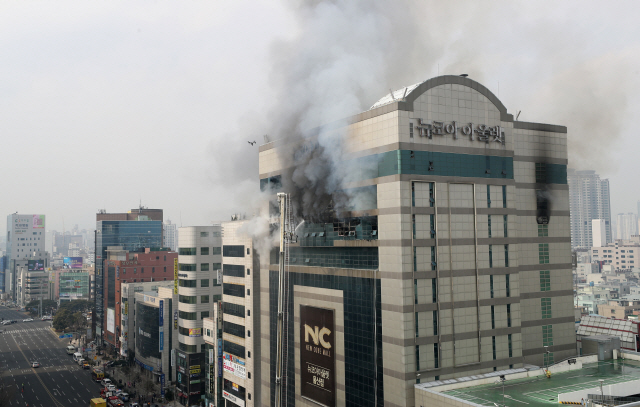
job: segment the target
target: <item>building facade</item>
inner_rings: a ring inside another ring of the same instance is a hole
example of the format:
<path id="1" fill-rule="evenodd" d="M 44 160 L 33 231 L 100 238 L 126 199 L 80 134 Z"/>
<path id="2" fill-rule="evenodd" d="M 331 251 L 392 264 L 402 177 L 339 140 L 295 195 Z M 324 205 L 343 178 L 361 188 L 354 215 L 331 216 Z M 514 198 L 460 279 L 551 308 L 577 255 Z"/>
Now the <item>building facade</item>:
<path id="1" fill-rule="evenodd" d="M 614 242 L 602 247 L 592 247 L 591 252 L 591 258 L 593 262 L 599 262 L 605 265 L 611 265 L 613 270 L 630 269 L 637 267 L 640 263 L 636 257 L 636 255 L 640 255 L 640 240 L 637 235 L 634 240 L 617 240 Z"/>
<path id="2" fill-rule="evenodd" d="M 633 236 L 638 235 L 638 218 L 636 214 L 632 213 L 620 213 L 617 215 L 616 228 L 616 239 L 625 240 L 629 240 Z"/>
<path id="3" fill-rule="evenodd" d="M 167 220 L 163 225 L 163 246 L 169 248 L 173 251 L 177 251 L 178 244 L 178 240 L 177 225 L 172 224 L 171 220 Z"/>
<path id="4" fill-rule="evenodd" d="M 164 397 L 165 387 L 175 379 L 173 370 L 171 366 L 171 353 L 177 346 L 177 331 L 174 327 L 173 315 L 177 305 L 177 296 L 173 292 L 173 286 L 165 286 L 153 291 L 135 293 L 135 330 L 133 338 L 135 342 L 135 362 L 140 367 L 144 374 L 155 382 L 160 384 L 161 390 L 160 396 Z"/>
<path id="5" fill-rule="evenodd" d="M 600 179 L 599 175 L 590 170 L 580 171 L 569 169 L 567 176 L 569 187 L 570 210 L 571 216 L 571 228 L 572 248 L 588 248 L 593 246 L 592 225 L 592 219 L 601 219 L 605 222 L 606 236 L 606 243 L 613 242 L 611 223 L 610 194 L 609 179 Z"/>
<path id="6" fill-rule="evenodd" d="M 31 260 L 44 262 L 47 257 L 45 247 L 46 230 L 45 227 L 45 215 L 27 214 L 19 214 L 15 213 L 7 216 L 6 254 L 5 275 L 5 291 L 16 298 L 18 271 L 17 266 L 17 262 L 21 260 Z M 33 271 L 42 271 L 43 270 L 31 270 Z"/>
<path id="7" fill-rule="evenodd" d="M 104 334 L 103 338 L 106 343 L 115 348 L 120 352 L 123 348 L 119 340 L 121 333 L 119 329 L 121 322 L 121 283 L 133 282 L 172 281 L 174 277 L 173 266 L 178 254 L 167 250 L 145 248 L 138 252 L 130 252 L 118 246 L 112 247 L 107 248 L 107 257 L 104 261 L 104 272 L 106 283 L 104 287 L 104 306 L 107 317 L 102 327 Z"/>
<path id="8" fill-rule="evenodd" d="M 260 404 L 260 395 L 261 385 L 258 379 L 261 375 L 260 348 L 261 327 L 260 320 L 260 268 L 259 259 L 253 245 L 253 238 L 242 231 L 248 229 L 247 221 L 222 222 L 222 260 L 223 282 L 222 321 L 223 358 L 222 397 L 234 405 L 242 404 L 248 407 Z"/>
<path id="9" fill-rule="evenodd" d="M 95 311 L 92 323 L 93 332 L 95 332 L 98 345 L 102 345 L 104 330 L 103 326 L 106 322 L 106 312 L 104 306 L 105 301 L 104 288 L 107 283 L 104 271 L 104 261 L 107 255 L 107 247 L 112 246 L 117 246 L 129 251 L 133 251 L 145 248 L 157 248 L 162 247 L 162 229 L 163 211 L 159 209 L 150 209 L 141 207 L 132 210 L 127 213 L 108 213 L 102 210 L 96 216 L 95 259 L 96 268 L 95 291 Z M 109 300 L 110 307 L 115 307 L 115 301 Z"/>
<path id="10" fill-rule="evenodd" d="M 58 273 L 58 291 L 57 289 L 58 297 L 60 302 L 76 300 L 89 300 L 91 291 L 91 281 L 89 272 L 66 270 L 62 270 Z"/>
<path id="11" fill-rule="evenodd" d="M 326 405 L 414 406 L 413 386 L 418 382 L 449 379 L 534 364 L 542 366 L 575 354 L 575 347 L 567 161 L 567 127 L 515 121 L 495 95 L 476 81 L 456 76 L 441 76 L 397 91 L 377 102 L 370 110 L 326 127 L 326 131 L 343 133 L 342 157 L 347 157 L 349 181 L 340 188 L 353 198 L 341 212 L 329 208 L 319 216 L 302 217 L 306 222 L 297 230 L 298 242 L 289 248 L 288 311 L 285 365 L 285 405 L 312 406 L 313 400 Z M 270 259 L 261 259 L 262 363 L 262 405 L 273 405 L 275 397 L 276 323 L 278 315 L 278 257 L 275 249 Z M 315 140 L 283 148 L 279 140 L 261 146 L 259 167 L 261 186 L 305 196 L 290 185 L 287 173 L 319 148 Z M 321 352 L 327 365 L 319 369 L 309 367 L 314 355 Z M 312 388 L 322 387 L 324 397 Z M 303 214 L 310 206 L 297 209 Z"/>
<path id="12" fill-rule="evenodd" d="M 119 340 L 121 345 L 120 350 L 120 355 L 124 357 L 129 357 L 131 353 L 135 353 L 135 309 L 136 299 L 135 295 L 138 293 L 151 292 L 157 292 L 162 288 L 171 288 L 173 291 L 174 281 L 134 282 L 122 282 L 120 290 L 120 305 L 121 309 L 120 328 L 120 336 Z M 173 306 L 176 321 L 177 317 L 176 301 Z M 172 325 L 174 320 L 172 316 Z"/>
<path id="13" fill-rule="evenodd" d="M 205 395 L 204 381 L 189 380 L 191 374 L 201 374 L 204 368 L 205 344 L 202 335 L 203 319 L 211 316 L 213 307 L 222 299 L 222 287 L 218 284 L 217 270 L 221 269 L 222 258 L 221 253 L 221 227 L 217 226 L 203 226 L 179 228 L 179 243 L 177 269 L 178 284 L 174 287 L 178 295 L 178 348 L 176 352 L 177 386 L 181 402 L 188 405 L 197 404 Z"/>

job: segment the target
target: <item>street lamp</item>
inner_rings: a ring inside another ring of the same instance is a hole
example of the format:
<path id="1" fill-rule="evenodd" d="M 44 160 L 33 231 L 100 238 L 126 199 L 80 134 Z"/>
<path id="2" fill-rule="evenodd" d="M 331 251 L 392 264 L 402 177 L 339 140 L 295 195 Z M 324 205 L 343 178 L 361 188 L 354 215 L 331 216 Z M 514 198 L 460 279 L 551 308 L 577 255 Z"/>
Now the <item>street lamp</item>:
<path id="1" fill-rule="evenodd" d="M 603 393 L 603 385 L 604 379 L 600 379 L 598 380 L 599 382 L 601 395 L 604 400 Z"/>

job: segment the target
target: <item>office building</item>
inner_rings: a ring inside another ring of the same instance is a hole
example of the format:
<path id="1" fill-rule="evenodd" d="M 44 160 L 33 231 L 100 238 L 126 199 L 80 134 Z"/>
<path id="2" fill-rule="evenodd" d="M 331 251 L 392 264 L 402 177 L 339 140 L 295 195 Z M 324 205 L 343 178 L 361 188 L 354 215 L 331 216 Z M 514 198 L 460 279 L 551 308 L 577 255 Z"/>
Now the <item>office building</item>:
<path id="1" fill-rule="evenodd" d="M 169 248 L 173 251 L 177 251 L 178 244 L 178 240 L 177 225 L 172 224 L 171 220 L 167 220 L 163 225 L 163 246 Z"/>
<path id="2" fill-rule="evenodd" d="M 260 317 L 260 264 L 253 246 L 253 238 L 241 230 L 248 230 L 247 221 L 222 222 L 222 257 L 223 283 L 222 320 L 223 360 L 222 397 L 233 404 L 249 407 L 260 404 L 261 378 L 260 345 L 261 332 Z"/>
<path id="3" fill-rule="evenodd" d="M 92 323 L 93 332 L 95 332 L 98 344 L 102 345 L 104 331 L 103 327 L 106 317 L 104 305 L 105 299 L 104 288 L 107 283 L 106 276 L 104 272 L 104 261 L 107 255 L 108 246 L 120 247 L 124 250 L 133 251 L 145 248 L 162 248 L 162 231 L 163 211 L 159 209 L 140 208 L 131 210 L 127 213 L 108 213 L 102 209 L 96 216 L 95 261 L 96 267 L 95 294 L 95 317 Z M 115 308 L 115 296 L 107 300 L 108 307 Z"/>
<path id="4" fill-rule="evenodd" d="M 597 247 L 592 247 L 591 252 L 591 258 L 593 262 L 598 262 L 604 265 L 611 265 L 613 270 L 630 269 L 640 266 L 640 261 L 636 262 L 637 258 L 635 256 L 640 254 L 640 238 L 636 235 L 635 238 L 631 240 L 618 240 L 605 246 Z"/>
<path id="5" fill-rule="evenodd" d="M 617 215 L 616 228 L 616 239 L 625 240 L 629 240 L 633 236 L 638 235 L 638 218 L 636 214 L 632 213 L 620 213 Z"/>
<path id="6" fill-rule="evenodd" d="M 61 270 L 57 273 L 58 283 L 57 281 L 58 288 L 57 292 L 58 294 L 59 302 L 78 300 L 90 300 L 90 273 L 86 272 L 71 270 Z"/>
<path id="7" fill-rule="evenodd" d="M 611 223 L 610 198 L 609 179 L 600 179 L 599 175 L 590 170 L 580 171 L 569 169 L 567 176 L 569 187 L 569 198 L 570 208 L 572 248 L 589 248 L 593 246 L 592 227 L 592 220 L 597 219 L 601 219 L 605 222 L 606 236 L 606 243 L 613 242 Z"/>
<path id="8" fill-rule="evenodd" d="M 291 192 L 295 213 L 309 214 L 296 233 L 298 240 L 289 247 L 287 307 L 283 403 L 289 406 L 337 405 L 382 406 L 414 406 L 414 384 L 486 373 L 533 364 L 540 366 L 575 355 L 575 343 L 567 166 L 567 129 L 563 126 L 516 121 L 497 97 L 484 86 L 466 77 L 442 76 L 397 91 L 374 104 L 370 110 L 315 130 L 345 134 L 338 162 L 348 167 L 349 182 L 338 187 L 351 198 L 338 212 L 339 200 L 325 199 L 333 205 L 313 211 L 322 196 L 312 202 L 296 197 L 320 193 L 320 189 L 297 191 L 287 175 L 298 165 L 296 176 L 304 176 L 304 159 L 321 147 L 315 139 L 298 143 L 278 140 L 259 147 L 261 187 Z M 261 405 L 275 405 L 276 322 L 278 317 L 278 249 L 273 249 L 271 259 L 261 258 Z M 332 175 L 332 166 L 322 168 Z"/>
<path id="9" fill-rule="evenodd" d="M 592 219 L 592 238 L 594 247 L 599 247 L 607 245 L 607 239 L 606 234 L 607 232 L 605 220 L 601 219 Z"/>
<path id="10" fill-rule="evenodd" d="M 120 344 L 120 355 L 124 357 L 128 357 L 135 352 L 135 339 L 136 335 L 135 331 L 136 325 L 134 315 L 136 301 L 134 296 L 138 293 L 151 292 L 157 292 L 161 288 L 165 288 L 170 287 L 173 292 L 174 280 L 163 281 L 131 282 L 122 282 L 120 289 L 120 306 L 121 310 L 120 327 L 120 336 L 119 340 Z M 177 321 L 177 306 L 175 302 L 172 307 L 174 311 L 172 318 L 172 325 L 174 320 Z"/>
<path id="11" fill-rule="evenodd" d="M 105 261 L 105 279 L 107 283 L 104 287 L 104 306 L 107 317 L 102 327 L 104 331 L 104 342 L 119 351 L 122 347 L 119 338 L 121 334 L 119 330 L 121 323 L 121 312 L 122 308 L 120 300 L 122 283 L 133 282 L 174 281 L 174 263 L 177 259 L 177 253 L 157 248 L 145 248 L 135 252 L 130 252 L 118 246 L 108 246 L 107 251 L 107 257 Z"/>
<path id="12" fill-rule="evenodd" d="M 16 213 L 7 216 L 6 254 L 7 260 L 5 267 L 5 284 L 9 287 L 4 289 L 16 300 L 17 283 L 18 273 L 17 266 L 17 262 L 21 260 L 30 259 L 36 261 L 44 261 L 47 257 L 45 249 L 46 232 L 45 225 L 45 215 L 27 214 L 20 214 Z"/>
<path id="13" fill-rule="evenodd" d="M 159 287 L 155 290 L 135 293 L 135 329 L 133 337 L 135 341 L 135 361 L 142 371 L 144 376 L 159 384 L 161 389 L 160 397 L 164 397 L 166 386 L 175 379 L 173 370 L 171 366 L 171 353 L 177 346 L 177 320 L 173 320 L 174 313 L 177 309 L 177 294 L 174 294 L 173 286 Z"/>
<path id="14" fill-rule="evenodd" d="M 217 271 L 221 269 L 222 258 L 221 253 L 221 227 L 216 226 L 179 227 L 178 269 L 176 272 L 178 279 L 175 289 L 178 295 L 178 347 L 176 354 L 177 386 L 183 404 L 190 405 L 197 404 L 204 395 L 204 381 L 191 381 L 189 377 L 193 374 L 200 374 L 205 364 L 204 356 L 205 345 L 202 337 L 203 319 L 211 316 L 213 307 L 222 299 L 222 288 L 218 282 Z"/>

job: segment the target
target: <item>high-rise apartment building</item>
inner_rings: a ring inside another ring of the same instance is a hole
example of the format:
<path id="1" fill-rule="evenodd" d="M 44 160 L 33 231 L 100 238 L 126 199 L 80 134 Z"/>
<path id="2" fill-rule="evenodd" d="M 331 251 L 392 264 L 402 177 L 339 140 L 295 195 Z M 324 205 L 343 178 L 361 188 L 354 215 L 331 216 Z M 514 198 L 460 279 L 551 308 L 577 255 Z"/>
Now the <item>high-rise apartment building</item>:
<path id="1" fill-rule="evenodd" d="M 171 249 L 172 251 L 176 251 L 178 246 L 178 240 L 177 225 L 172 224 L 171 220 L 167 220 L 163 225 L 163 246 Z"/>
<path id="2" fill-rule="evenodd" d="M 45 215 L 28 214 L 19 214 L 15 213 L 7 216 L 6 255 L 7 257 L 5 265 L 5 291 L 11 294 L 16 299 L 18 273 L 17 262 L 24 260 L 32 260 L 35 262 L 41 261 L 37 265 L 44 264 L 47 257 L 45 249 Z M 40 269 L 38 265 L 38 269 L 26 269 L 29 271 L 43 271 L 44 267 Z"/>
<path id="3" fill-rule="evenodd" d="M 242 405 L 249 407 L 261 404 L 260 398 L 261 385 L 260 380 L 261 374 L 260 347 L 261 343 L 260 302 L 260 266 L 252 237 L 242 230 L 247 228 L 247 221 L 222 222 L 222 263 L 223 278 L 222 327 L 223 359 L 222 396 L 228 405 Z"/>
<path id="4" fill-rule="evenodd" d="M 103 327 L 106 320 L 104 287 L 108 284 L 115 283 L 115 276 L 108 276 L 105 272 L 105 261 L 107 257 L 107 251 L 109 247 L 118 247 L 123 250 L 134 251 L 146 248 L 162 248 L 162 231 L 163 211 L 159 209 L 150 209 L 141 207 L 125 213 L 109 213 L 102 211 L 96 214 L 95 263 L 95 317 L 92 323 L 93 332 L 95 332 L 98 343 L 101 346 L 104 334 Z M 107 307 L 115 307 L 115 296 L 107 300 Z"/>
<path id="5" fill-rule="evenodd" d="M 593 247 L 599 247 L 607 245 L 606 232 L 606 225 L 604 220 L 600 219 L 593 219 L 592 222 L 592 231 Z"/>
<path id="6" fill-rule="evenodd" d="M 203 319 L 212 316 L 212 310 L 222 298 L 222 288 L 218 282 L 217 271 L 221 269 L 222 258 L 221 253 L 221 226 L 209 226 L 185 227 L 179 228 L 179 243 L 177 269 L 178 280 L 174 290 L 178 292 L 178 347 L 176 354 L 177 386 L 181 395 L 180 402 L 186 405 L 198 404 L 205 391 L 203 380 L 190 380 L 191 375 L 201 373 L 205 365 L 205 344 L 202 335 Z"/>
<path id="7" fill-rule="evenodd" d="M 414 384 L 520 367 L 524 364 L 544 365 L 575 354 L 567 161 L 567 127 L 516 121 L 494 94 L 476 81 L 456 76 L 440 76 L 398 91 L 378 101 L 370 110 L 317 130 L 344 134 L 338 158 L 321 169 L 344 180 L 333 166 L 348 166 L 349 181 L 340 186 L 341 199 L 325 200 L 333 205 L 312 213 L 320 199 L 307 199 L 321 190 L 295 190 L 287 176 L 289 170 L 298 167 L 297 177 L 304 175 L 305 156 L 311 166 L 319 163 L 337 145 L 323 147 L 319 139 L 271 142 L 259 147 L 261 186 L 291 192 L 297 213 L 308 214 L 297 231 L 298 241 L 290 246 L 286 289 L 287 309 L 282 400 L 286 406 L 345 405 L 374 406 L 414 406 Z M 278 298 L 278 258 L 276 248 L 269 259 L 261 258 L 261 405 L 274 405 L 276 385 Z M 335 207 L 350 197 L 340 210 Z"/>
<path id="8" fill-rule="evenodd" d="M 589 248 L 593 246 L 592 225 L 592 219 L 602 219 L 605 223 L 607 243 L 613 242 L 611 223 L 610 196 L 609 179 L 600 179 L 599 175 L 590 170 L 580 171 L 569 169 L 567 175 L 567 179 L 569 186 L 569 198 L 571 225 L 571 238 L 572 248 Z"/>
<path id="9" fill-rule="evenodd" d="M 617 215 L 616 228 L 616 239 L 627 240 L 631 239 L 631 236 L 638 235 L 638 216 L 634 213 L 620 213 Z"/>

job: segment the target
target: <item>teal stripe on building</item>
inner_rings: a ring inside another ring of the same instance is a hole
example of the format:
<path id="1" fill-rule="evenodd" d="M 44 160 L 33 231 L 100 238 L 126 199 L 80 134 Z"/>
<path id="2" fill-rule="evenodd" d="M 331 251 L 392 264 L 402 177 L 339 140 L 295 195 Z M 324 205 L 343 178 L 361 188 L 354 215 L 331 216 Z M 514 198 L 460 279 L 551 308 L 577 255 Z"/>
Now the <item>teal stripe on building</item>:
<path id="1" fill-rule="evenodd" d="M 425 151 L 396 150 L 358 158 L 348 162 L 349 167 L 356 169 L 359 173 L 350 175 L 350 181 L 359 181 L 394 175 L 418 175 L 451 176 L 465 178 L 514 179 L 513 157 L 507 157 L 450 153 Z M 546 175 L 547 183 L 560 184 L 567 184 L 567 172 L 566 165 L 554 164 L 546 164 Z M 280 176 L 261 179 L 261 190 L 272 184 L 279 190 Z"/>

